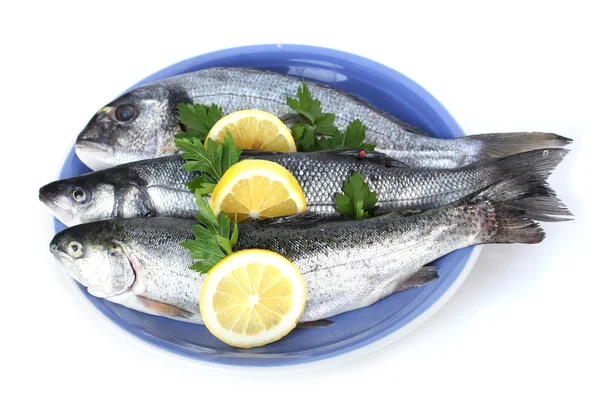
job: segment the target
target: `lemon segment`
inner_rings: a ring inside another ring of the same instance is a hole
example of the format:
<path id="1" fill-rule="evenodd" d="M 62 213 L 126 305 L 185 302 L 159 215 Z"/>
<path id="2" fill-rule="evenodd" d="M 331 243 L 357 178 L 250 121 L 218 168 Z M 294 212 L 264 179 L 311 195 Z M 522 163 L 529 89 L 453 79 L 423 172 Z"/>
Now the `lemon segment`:
<path id="1" fill-rule="evenodd" d="M 278 340 L 290 332 L 296 325 L 304 311 L 306 300 L 306 284 L 300 272 L 289 260 L 277 253 L 261 249 L 249 249 L 232 253 L 214 266 L 208 273 L 202 285 L 199 300 L 200 311 L 205 324 L 211 333 L 224 342 L 236 347 L 250 348 L 264 345 Z"/>
<path id="2" fill-rule="evenodd" d="M 269 161 L 248 159 L 235 164 L 226 171 L 213 190 L 209 203 L 210 207 L 216 215 L 223 210 L 233 221 L 236 217 L 238 222 L 242 222 L 248 220 L 270 218 L 289 215 L 306 211 L 306 201 L 303 191 L 295 177 L 286 169 L 279 164 Z"/>
<path id="3" fill-rule="evenodd" d="M 235 145 L 245 150 L 259 150 L 283 152 L 296 152 L 296 148 L 294 140 L 289 130 L 283 122 L 275 115 L 259 110 L 241 110 L 227 115 L 217 122 L 209 132 L 207 137 L 219 143 L 223 141 L 227 130 L 229 130 L 233 136 Z"/>

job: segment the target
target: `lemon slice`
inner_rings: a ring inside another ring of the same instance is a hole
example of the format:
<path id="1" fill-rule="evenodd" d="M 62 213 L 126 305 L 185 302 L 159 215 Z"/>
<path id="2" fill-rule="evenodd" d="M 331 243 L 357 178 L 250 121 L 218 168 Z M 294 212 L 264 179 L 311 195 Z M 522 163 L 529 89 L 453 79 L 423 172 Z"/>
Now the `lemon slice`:
<path id="1" fill-rule="evenodd" d="M 211 333 L 224 342 L 237 347 L 248 348 L 260 346 L 279 340 L 294 328 L 304 311 L 306 300 L 306 284 L 300 272 L 289 260 L 277 253 L 261 249 L 250 249 L 235 252 L 221 260 L 208 273 L 202 285 L 199 301 L 200 311 L 205 324 Z"/>
<path id="2" fill-rule="evenodd" d="M 285 152 L 296 152 L 296 148 L 294 140 L 289 130 L 281 120 L 274 115 L 260 110 L 241 110 L 227 115 L 218 121 L 209 132 L 207 137 L 219 143 L 224 139 L 227 129 L 231 132 L 236 146 L 246 150 L 259 150 Z"/>
<path id="3" fill-rule="evenodd" d="M 306 200 L 303 192 L 298 182 L 290 172 L 279 164 L 269 161 L 248 159 L 235 164 L 226 171 L 213 190 L 209 203 L 210 207 L 217 216 L 223 210 L 232 220 L 237 217 L 238 222 L 253 219 L 260 219 L 284 216 L 306 211 Z"/>

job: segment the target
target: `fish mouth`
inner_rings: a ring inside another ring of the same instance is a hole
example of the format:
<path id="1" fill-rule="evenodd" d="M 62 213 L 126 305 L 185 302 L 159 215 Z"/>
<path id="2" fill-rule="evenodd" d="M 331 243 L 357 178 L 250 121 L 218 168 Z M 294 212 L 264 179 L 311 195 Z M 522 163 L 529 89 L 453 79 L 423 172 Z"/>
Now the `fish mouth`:
<path id="1" fill-rule="evenodd" d="M 110 161 L 109 161 L 114 153 L 114 148 L 111 146 L 106 144 L 84 139 L 79 139 L 75 145 L 75 150 L 76 154 L 81 161 L 93 170 L 97 170 L 107 168 L 111 166 Z"/>
<path id="2" fill-rule="evenodd" d="M 54 198 L 50 195 L 46 193 L 43 192 L 42 188 L 39 192 L 39 200 L 55 214 L 55 216 L 58 211 L 64 211 L 56 202 Z"/>
<path id="3" fill-rule="evenodd" d="M 39 192 L 39 199 L 45 206 L 49 208 L 53 215 L 65 225 L 70 227 L 71 223 L 71 218 L 69 218 L 69 210 L 67 206 L 57 201 L 55 197 L 47 193 L 41 188 Z"/>
<path id="4" fill-rule="evenodd" d="M 42 192 L 42 189 L 40 189 L 39 194 L 39 199 L 43 204 L 52 209 L 54 205 L 54 202 L 53 202 L 51 197 L 48 195 Z"/>
<path id="5" fill-rule="evenodd" d="M 73 279 L 77 282 L 86 287 L 89 285 L 84 281 L 76 272 L 76 268 L 73 262 L 65 255 L 57 249 L 52 249 L 51 247 L 51 251 L 57 259 L 61 265 L 63 270 Z"/>

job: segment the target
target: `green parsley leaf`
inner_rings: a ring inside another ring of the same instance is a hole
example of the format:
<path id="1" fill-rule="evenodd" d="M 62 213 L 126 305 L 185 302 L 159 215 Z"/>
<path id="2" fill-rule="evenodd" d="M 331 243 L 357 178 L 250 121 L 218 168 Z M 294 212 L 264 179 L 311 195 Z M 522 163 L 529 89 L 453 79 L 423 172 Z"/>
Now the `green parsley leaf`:
<path id="1" fill-rule="evenodd" d="M 297 90 L 297 100 L 291 97 L 287 97 L 286 102 L 291 109 L 304 117 L 305 121 L 293 125 L 291 129 L 296 145 L 298 151 L 311 151 L 335 149 L 356 149 L 361 148 L 373 150 L 375 145 L 364 143 L 366 127 L 357 119 L 351 122 L 343 135 L 335 125 L 335 115 L 331 113 L 323 113 L 321 102 L 317 99 L 313 98 L 305 81 Z"/>
<path id="2" fill-rule="evenodd" d="M 302 124 L 296 128 L 302 128 L 300 138 L 297 142 L 297 147 L 300 147 L 304 151 L 311 151 L 315 146 L 315 127 L 311 125 L 307 124 Z"/>
<path id="3" fill-rule="evenodd" d="M 197 261 L 189 268 L 202 273 L 206 273 L 218 262 L 233 251 L 233 247 L 237 244 L 238 236 L 238 226 L 235 220 L 233 233 L 231 229 L 231 220 L 225 213 L 221 212 L 216 216 L 210 208 L 200 190 L 196 190 L 195 194 L 196 202 L 199 211 L 195 218 L 201 223 L 192 226 L 192 232 L 195 239 L 187 239 L 179 244 L 190 251 L 190 257 Z"/>
<path id="4" fill-rule="evenodd" d="M 339 132 L 338 128 L 334 126 L 335 119 L 335 115 L 331 113 L 325 113 L 320 115 L 317 119 L 315 124 L 316 126 L 316 130 L 319 134 L 327 136 L 331 136 L 336 133 L 340 133 Z"/>
<path id="5" fill-rule="evenodd" d="M 354 172 L 343 185 L 343 193 L 336 193 L 335 197 L 336 207 L 337 211 L 346 216 L 352 219 L 359 219 L 371 216 L 376 209 L 377 198 L 376 193 L 371 191 L 368 185 L 364 180 L 363 176 L 358 172 Z"/>
<path id="6" fill-rule="evenodd" d="M 327 150 L 338 149 L 343 148 L 342 144 L 344 139 L 342 133 L 338 130 L 333 134 L 329 137 L 322 137 L 317 139 L 317 143 L 315 148 L 318 150 Z"/>
<path id="7" fill-rule="evenodd" d="M 223 116 L 222 108 L 214 104 L 210 106 L 199 104 L 177 103 L 178 117 L 179 121 L 185 126 L 185 131 L 175 136 L 177 138 L 185 138 L 189 139 L 194 138 L 204 141 L 210 130 Z"/>
<path id="8" fill-rule="evenodd" d="M 175 138 L 175 145 L 180 151 L 180 156 L 186 161 L 183 165 L 184 169 L 190 172 L 195 171 L 201 171 L 209 175 L 214 178 L 214 184 L 220 179 L 225 171 L 239 160 L 241 153 L 241 149 L 234 146 L 234 140 L 230 132 L 227 132 L 223 143 L 218 144 L 209 138 L 206 142 L 206 148 L 198 138 Z M 194 187 L 201 184 L 208 183 L 197 178 L 191 182 L 194 182 Z M 197 187 L 203 187 L 208 190 L 206 185 Z"/>
<path id="9" fill-rule="evenodd" d="M 196 215 L 196 219 L 202 223 L 209 231 L 209 232 L 219 236 L 220 233 L 220 224 L 217 220 L 217 218 L 214 214 L 205 200 L 203 195 L 197 191 L 195 194 L 196 202 L 199 211 Z"/>
<path id="10" fill-rule="evenodd" d="M 222 143 L 217 143 L 211 139 L 204 141 L 210 130 L 218 120 L 222 118 L 222 109 L 214 104 L 209 107 L 201 105 L 184 104 L 180 103 L 178 107 L 178 117 L 181 123 L 185 125 L 185 131 L 175 136 L 175 145 L 179 149 L 181 157 L 186 161 L 182 167 L 186 170 L 203 172 L 197 177 L 186 184 L 195 195 L 198 212 L 195 217 L 200 223 L 192 226 L 193 239 L 187 239 L 179 244 L 190 251 L 190 257 L 196 261 L 190 268 L 201 273 L 206 273 L 218 262 L 227 255 L 232 253 L 238 239 L 238 226 L 235 220 L 232 233 L 230 218 L 221 211 L 216 217 L 203 197 L 213 191 L 218 181 L 231 166 L 239 161 L 241 154 L 241 148 L 236 147 L 231 132 L 227 131 Z"/>
<path id="11" fill-rule="evenodd" d="M 216 181 L 212 177 L 207 174 L 203 174 L 186 183 L 187 186 L 191 192 L 196 192 L 194 191 L 199 190 L 202 195 L 205 195 L 213 192 L 214 188 L 216 185 Z"/>
<path id="12" fill-rule="evenodd" d="M 233 165 L 239 161 L 241 154 L 242 150 L 240 147 L 236 147 L 231 132 L 227 128 L 223 143 L 220 145 L 223 147 L 223 151 L 221 163 L 221 170 L 223 174 Z"/>
<path id="13" fill-rule="evenodd" d="M 316 123 L 317 119 L 321 113 L 321 102 L 313 98 L 306 83 L 307 82 L 302 82 L 302 86 L 297 89 L 297 94 L 298 100 L 287 96 L 286 102 L 290 108 L 308 119 L 312 125 Z"/>
<path id="14" fill-rule="evenodd" d="M 346 148 L 360 148 L 366 136 L 365 134 L 366 128 L 364 124 L 359 120 L 355 119 L 347 127 L 345 136 L 343 142 L 343 146 Z"/>
<path id="15" fill-rule="evenodd" d="M 234 222 L 234 229 L 230 237 L 230 245 L 232 249 L 236 244 L 237 244 L 239 235 L 238 227 L 237 216 L 236 219 Z"/>
<path id="16" fill-rule="evenodd" d="M 189 268 L 202 274 L 204 274 L 208 273 L 213 266 L 220 260 L 218 259 L 207 259 L 205 260 L 201 260 L 196 262 L 191 266 Z"/>

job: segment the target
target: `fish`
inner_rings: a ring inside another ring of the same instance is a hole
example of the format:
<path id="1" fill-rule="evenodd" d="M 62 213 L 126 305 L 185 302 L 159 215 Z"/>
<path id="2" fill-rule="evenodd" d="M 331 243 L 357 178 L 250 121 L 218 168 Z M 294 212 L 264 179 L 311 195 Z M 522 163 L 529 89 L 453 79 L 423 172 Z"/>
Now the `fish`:
<path id="1" fill-rule="evenodd" d="M 285 167 L 298 181 L 305 195 L 307 211 L 326 216 L 339 216 L 335 207 L 335 194 L 342 191 L 343 184 L 354 171 L 360 172 L 371 189 L 377 193 L 378 200 L 376 213 L 383 213 L 400 210 L 426 210 L 448 204 L 500 180 L 523 174 L 537 174 L 545 179 L 567 153 L 567 149 L 547 149 L 533 151 L 495 160 L 484 160 L 461 168 L 436 170 L 411 168 L 399 161 L 374 151 L 339 150 L 304 153 L 279 153 L 248 151 L 242 153 L 242 159 L 260 159 L 275 162 Z M 68 226 L 110 218 L 163 217 L 194 218 L 197 212 L 195 197 L 185 184 L 198 176 L 198 172 L 188 172 L 182 169 L 183 160 L 176 155 L 130 163 L 50 183 L 40 188 L 39 195 L 41 201 L 46 204 L 58 219 Z"/>
<path id="2" fill-rule="evenodd" d="M 535 176 L 522 175 L 499 182 L 450 205 L 408 216 L 395 212 L 360 220 L 342 221 L 308 213 L 239 225 L 239 239 L 233 250 L 256 248 L 274 251 L 289 259 L 299 270 L 306 282 L 307 303 L 299 322 L 320 321 L 342 313 L 368 306 L 394 293 L 425 285 L 438 278 L 438 270 L 431 262 L 457 249 L 480 244 L 503 243 L 540 243 L 546 235 L 535 218 L 553 213 L 565 207 L 543 180 Z M 70 227 L 56 234 L 48 246 L 65 272 L 86 288 L 90 294 L 141 312 L 199 324 L 204 323 L 197 304 L 204 276 L 188 268 L 193 262 L 188 253 L 179 243 L 191 237 L 193 221 L 169 218 L 134 218 L 105 220 Z"/>
<path id="3" fill-rule="evenodd" d="M 129 162 L 176 154 L 173 136 L 181 131 L 177 115 L 177 103 L 214 104 L 221 106 L 225 114 L 244 109 L 259 109 L 272 113 L 288 124 L 298 120 L 299 116 L 286 103 L 287 96 L 294 97 L 299 86 L 303 82 L 300 78 L 263 70 L 243 68 L 221 68 L 217 67 L 200 70 L 156 81 L 133 89 L 120 96 L 102 108 L 93 116 L 77 138 L 75 148 L 77 156 L 92 170 L 98 170 Z M 409 166 L 423 168 L 456 168 L 484 159 L 501 157 L 537 149 L 563 147 L 572 141 L 568 138 L 551 133 L 529 132 L 517 132 L 473 135 L 454 139 L 439 139 L 428 136 L 418 128 L 409 125 L 354 96 L 316 82 L 306 82 L 312 95 L 321 101 L 324 112 L 335 113 L 337 126 L 343 130 L 352 120 L 359 118 L 366 126 L 366 141 L 375 145 L 377 149 L 392 157 L 401 159 Z"/>

